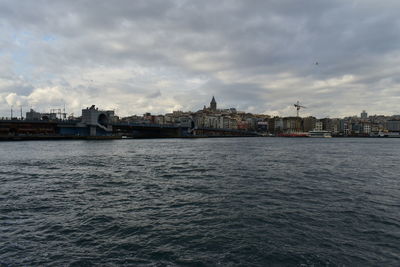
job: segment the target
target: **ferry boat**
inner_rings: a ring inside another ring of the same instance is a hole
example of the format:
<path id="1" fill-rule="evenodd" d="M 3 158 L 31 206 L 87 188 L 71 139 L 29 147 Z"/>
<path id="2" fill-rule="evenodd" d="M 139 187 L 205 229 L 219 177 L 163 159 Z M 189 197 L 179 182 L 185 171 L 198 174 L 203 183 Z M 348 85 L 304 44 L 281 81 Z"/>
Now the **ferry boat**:
<path id="1" fill-rule="evenodd" d="M 313 130 L 315 131 L 309 131 L 309 132 L 308 136 L 311 137 L 327 138 L 331 138 L 332 137 L 331 132 L 327 131 L 319 131 Z"/>

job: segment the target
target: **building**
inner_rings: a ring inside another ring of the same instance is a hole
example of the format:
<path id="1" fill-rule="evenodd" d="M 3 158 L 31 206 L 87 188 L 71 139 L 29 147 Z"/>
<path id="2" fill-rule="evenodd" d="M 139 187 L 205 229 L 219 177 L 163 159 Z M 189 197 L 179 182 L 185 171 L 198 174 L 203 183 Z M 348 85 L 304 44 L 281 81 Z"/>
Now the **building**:
<path id="1" fill-rule="evenodd" d="M 361 119 L 368 119 L 368 115 L 366 111 L 364 109 L 361 114 Z"/>
<path id="2" fill-rule="evenodd" d="M 315 129 L 316 119 L 317 118 L 313 117 L 309 116 L 311 117 L 307 117 L 303 119 L 303 128 L 305 132 L 313 131 Z"/>
<path id="3" fill-rule="evenodd" d="M 302 132 L 302 119 L 299 117 L 287 117 L 283 118 L 283 132 L 286 133 L 295 133 Z"/>
<path id="4" fill-rule="evenodd" d="M 276 133 L 275 132 L 275 118 L 269 118 L 268 121 L 268 132 L 272 134 Z"/>
<path id="5" fill-rule="evenodd" d="M 99 134 L 97 133 L 102 133 L 100 134 L 105 135 L 108 133 L 112 132 L 112 126 L 111 124 L 115 122 L 115 118 L 114 111 L 110 110 L 100 110 L 93 105 L 89 108 L 83 109 L 82 112 L 82 124 L 83 124 L 90 127 L 90 136 L 95 136 Z"/>
<path id="6" fill-rule="evenodd" d="M 274 120 L 274 133 L 282 133 L 284 128 L 284 124 L 283 119 L 279 117 L 275 117 Z"/>
<path id="7" fill-rule="evenodd" d="M 318 131 L 323 131 L 323 122 L 320 120 L 319 120 L 315 122 L 315 129 L 313 130 Z"/>
<path id="8" fill-rule="evenodd" d="M 162 125 L 166 124 L 165 117 L 166 116 L 158 115 L 156 116 L 154 116 L 154 123 L 157 124 Z"/>
<path id="9" fill-rule="evenodd" d="M 114 115 L 114 111 L 112 110 L 99 110 L 97 107 L 96 109 L 94 104 L 90 108 L 82 109 L 82 123 L 84 123 L 88 125 L 98 125 L 98 124 L 102 125 L 106 125 L 110 124 L 115 121 Z"/>
<path id="10" fill-rule="evenodd" d="M 371 126 L 372 125 L 368 123 L 364 123 L 363 126 L 363 133 L 367 135 L 370 135 L 372 130 Z"/>
<path id="11" fill-rule="evenodd" d="M 258 121 L 257 123 L 257 127 L 256 131 L 261 132 L 268 132 L 269 128 L 268 127 L 268 121 Z"/>
<path id="12" fill-rule="evenodd" d="M 319 120 L 322 122 L 323 126 L 322 125 L 322 130 L 326 131 L 333 132 L 333 123 L 332 119 L 328 118 L 324 118 Z"/>
<path id="13" fill-rule="evenodd" d="M 32 109 L 31 108 L 29 112 L 26 112 L 26 120 L 34 121 L 39 120 L 48 121 L 52 121 L 57 120 L 57 113 L 43 113 L 37 112 Z"/>
<path id="14" fill-rule="evenodd" d="M 215 99 L 213 95 L 211 102 L 210 103 L 210 110 L 214 112 L 217 111 L 217 104 Z"/>
<path id="15" fill-rule="evenodd" d="M 34 109 L 30 109 L 30 111 L 28 112 L 26 112 L 26 120 L 41 120 L 42 118 L 42 114 L 33 110 Z"/>
<path id="16" fill-rule="evenodd" d="M 387 130 L 390 132 L 400 132 L 400 120 L 388 120 L 387 123 Z"/>
<path id="17" fill-rule="evenodd" d="M 251 122 L 245 121 L 238 121 L 237 124 L 237 129 L 241 130 L 245 130 L 245 131 L 249 130 L 251 126 L 250 123 Z"/>

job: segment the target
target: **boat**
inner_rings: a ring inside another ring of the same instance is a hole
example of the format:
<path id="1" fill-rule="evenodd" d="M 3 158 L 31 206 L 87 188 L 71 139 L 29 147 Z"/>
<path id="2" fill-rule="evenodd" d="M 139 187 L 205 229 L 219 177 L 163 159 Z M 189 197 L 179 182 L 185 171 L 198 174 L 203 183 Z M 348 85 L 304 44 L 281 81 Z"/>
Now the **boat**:
<path id="1" fill-rule="evenodd" d="M 315 131 L 309 131 L 308 136 L 311 137 L 327 138 L 331 138 L 332 137 L 331 132 L 327 131 L 319 131 L 313 130 Z"/>
<path id="2" fill-rule="evenodd" d="M 308 137 L 308 133 L 302 132 L 294 132 L 292 133 L 281 133 L 277 135 L 280 137 Z"/>

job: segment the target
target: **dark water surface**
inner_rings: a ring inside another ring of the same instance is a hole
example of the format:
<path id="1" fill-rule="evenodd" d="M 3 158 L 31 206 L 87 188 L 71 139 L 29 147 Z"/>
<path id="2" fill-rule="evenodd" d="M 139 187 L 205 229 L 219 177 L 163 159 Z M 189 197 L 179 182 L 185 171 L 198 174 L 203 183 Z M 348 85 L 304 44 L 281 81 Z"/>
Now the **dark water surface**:
<path id="1" fill-rule="evenodd" d="M 155 266 L 176 265 L 199 266 L 361 266 L 400 266 L 400 139 L 296 139 L 274 138 L 222 138 L 218 139 L 169 139 L 149 140 L 0 142 L 0 266 L 129 266 L 146 265 Z"/>

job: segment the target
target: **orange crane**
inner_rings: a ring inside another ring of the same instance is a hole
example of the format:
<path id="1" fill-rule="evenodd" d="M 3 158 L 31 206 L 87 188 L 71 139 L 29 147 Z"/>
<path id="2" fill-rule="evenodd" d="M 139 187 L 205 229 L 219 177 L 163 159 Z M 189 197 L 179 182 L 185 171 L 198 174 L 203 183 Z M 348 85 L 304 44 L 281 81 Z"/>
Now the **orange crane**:
<path id="1" fill-rule="evenodd" d="M 297 117 L 299 117 L 299 112 L 301 108 L 307 108 L 304 106 L 300 105 L 299 101 L 298 100 L 296 104 L 293 105 L 296 107 L 297 113 Z"/>

